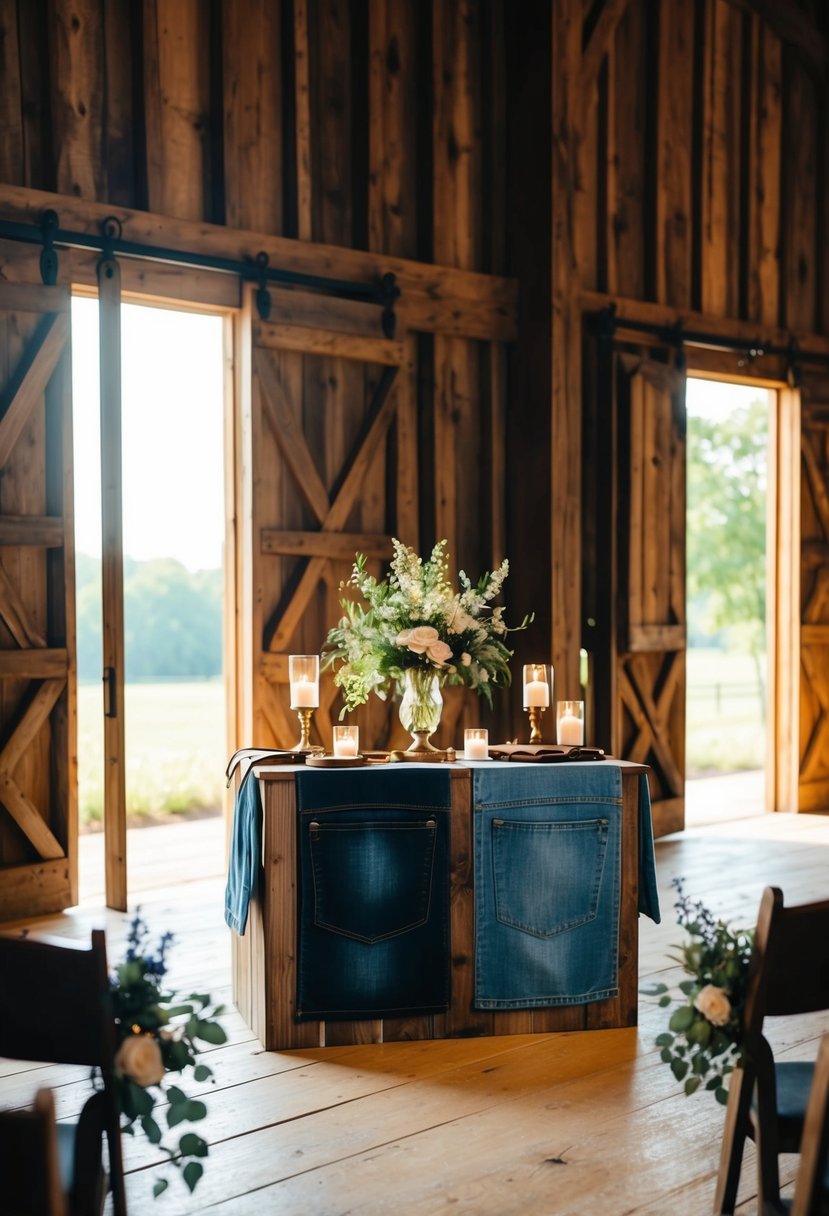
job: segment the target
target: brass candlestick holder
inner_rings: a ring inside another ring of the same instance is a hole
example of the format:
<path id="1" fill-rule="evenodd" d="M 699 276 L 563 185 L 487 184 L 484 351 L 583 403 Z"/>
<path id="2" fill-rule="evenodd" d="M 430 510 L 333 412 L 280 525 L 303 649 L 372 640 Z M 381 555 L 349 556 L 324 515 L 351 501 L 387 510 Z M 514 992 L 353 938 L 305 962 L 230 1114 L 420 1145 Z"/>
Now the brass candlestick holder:
<path id="1" fill-rule="evenodd" d="M 310 731 L 314 708 L 299 708 L 295 709 L 300 725 L 300 741 L 289 750 L 294 753 L 301 754 L 310 754 L 319 752 L 323 750 L 320 746 L 312 744 L 310 740 Z"/>
<path id="2" fill-rule="evenodd" d="M 538 744 L 542 742 L 541 725 L 541 720 L 545 707 L 541 706 L 531 706 L 526 708 L 529 716 L 530 728 L 529 744 Z"/>

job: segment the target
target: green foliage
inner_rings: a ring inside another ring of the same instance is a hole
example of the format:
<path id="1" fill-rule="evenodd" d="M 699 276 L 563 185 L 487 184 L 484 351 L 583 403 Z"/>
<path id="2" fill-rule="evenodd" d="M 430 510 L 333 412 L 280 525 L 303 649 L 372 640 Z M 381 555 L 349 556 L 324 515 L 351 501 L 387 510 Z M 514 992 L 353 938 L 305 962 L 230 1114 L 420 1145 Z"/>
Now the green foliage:
<path id="1" fill-rule="evenodd" d="M 175 559 L 157 559 L 141 563 L 127 557 L 124 563 L 125 658 L 127 681 L 139 681 L 157 678 L 207 678 L 220 674 L 222 669 L 222 610 L 223 588 L 221 570 L 190 572 Z M 101 582 L 100 561 L 79 553 L 76 570 L 78 679 L 100 681 L 102 666 L 101 633 Z"/>
<path id="2" fill-rule="evenodd" d="M 762 399 L 735 410 L 724 421 L 692 415 L 688 419 L 688 447 L 687 587 L 690 626 L 698 625 L 691 618 L 695 605 L 702 618 L 697 627 L 710 634 L 725 630 L 735 647 L 753 654 L 762 652 L 765 644 L 766 518 L 768 407 Z"/>
<path id="3" fill-rule="evenodd" d="M 163 934 L 155 951 L 148 948 L 149 929 L 137 912 L 130 926 L 125 957 L 116 967 L 110 982 L 110 994 L 120 1045 L 115 1064 L 123 1130 L 132 1135 L 138 1125 L 151 1143 L 165 1153 L 192 1193 L 204 1170 L 196 1159 L 208 1156 L 208 1142 L 191 1131 L 181 1136 L 175 1149 L 165 1146 L 162 1131 L 153 1113 L 157 1102 L 167 1102 L 166 1122 L 168 1129 L 203 1120 L 208 1112 L 204 1101 L 190 1098 L 180 1086 L 167 1083 L 166 1076 L 191 1070 L 197 1084 L 213 1079 L 212 1069 L 196 1060 L 203 1042 L 218 1046 L 226 1041 L 226 1033 L 216 1018 L 223 1007 L 213 1003 L 208 993 L 190 994 L 182 1003 L 162 987 L 167 970 L 166 954 L 173 941 L 172 933 Z M 150 1055 L 149 1065 L 129 1052 L 138 1044 Z M 152 1191 L 156 1198 L 167 1188 L 166 1179 L 157 1180 Z M 138 1075 L 138 1067 L 144 1067 L 146 1075 Z M 158 1061 L 157 1072 L 153 1074 L 153 1061 Z"/>
<path id="4" fill-rule="evenodd" d="M 673 879 L 678 895 L 675 905 L 678 923 L 686 930 L 690 938 L 675 948 L 680 952 L 674 958 L 691 978 L 680 982 L 673 1003 L 678 1003 L 670 1015 L 667 1029 L 654 1039 L 662 1061 L 667 1064 L 678 1082 L 684 1082 L 684 1092 L 688 1096 L 700 1089 L 705 1078 L 704 1090 L 714 1092 L 717 1101 L 727 1101 L 726 1077 L 732 1072 L 741 1050 L 742 1016 L 746 992 L 746 983 L 753 942 L 752 931 L 731 930 L 724 921 L 716 919 L 701 902 L 692 902 L 685 893 L 681 879 Z M 644 995 L 659 996 L 659 1006 L 672 1003 L 664 983 L 652 983 L 641 987 Z"/>

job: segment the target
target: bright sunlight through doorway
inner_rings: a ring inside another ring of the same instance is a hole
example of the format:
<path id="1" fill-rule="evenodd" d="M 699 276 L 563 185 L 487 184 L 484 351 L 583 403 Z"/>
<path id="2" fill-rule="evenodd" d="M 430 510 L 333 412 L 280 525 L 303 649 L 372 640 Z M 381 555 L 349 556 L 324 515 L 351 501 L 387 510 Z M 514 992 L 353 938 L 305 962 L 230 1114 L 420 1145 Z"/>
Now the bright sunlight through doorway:
<path id="1" fill-rule="evenodd" d="M 125 304 L 122 308 L 122 421 L 126 770 L 127 813 L 129 827 L 195 814 L 218 813 L 223 801 L 222 769 L 226 744 L 222 649 L 224 505 L 222 317 Z M 97 300 L 77 297 L 72 302 L 78 679 L 79 815 L 81 832 L 100 829 L 103 810 L 103 712 L 101 632 L 101 492 Z"/>
<path id="2" fill-rule="evenodd" d="M 687 602 L 686 821 L 689 827 L 704 820 L 762 813 L 764 808 L 768 697 L 768 654 L 766 624 L 768 475 L 770 419 L 776 395 L 762 387 L 689 379 L 687 385 Z"/>

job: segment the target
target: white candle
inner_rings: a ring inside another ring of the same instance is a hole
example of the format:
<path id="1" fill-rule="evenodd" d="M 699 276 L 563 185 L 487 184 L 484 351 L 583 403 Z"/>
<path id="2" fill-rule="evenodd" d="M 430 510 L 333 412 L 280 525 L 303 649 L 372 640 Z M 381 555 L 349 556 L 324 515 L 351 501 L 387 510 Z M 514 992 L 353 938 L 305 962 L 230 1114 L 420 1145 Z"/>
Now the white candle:
<path id="1" fill-rule="evenodd" d="M 582 745 L 584 741 L 583 732 L 583 720 L 574 715 L 563 715 L 557 721 L 557 740 L 560 745 Z"/>
<path id="2" fill-rule="evenodd" d="M 337 758 L 344 758 L 357 757 L 359 753 L 359 727 L 355 725 L 337 726 L 333 727 L 333 755 Z"/>
<path id="3" fill-rule="evenodd" d="M 356 757 L 358 753 L 357 746 L 357 740 L 351 737 L 345 737 L 334 739 L 334 757 Z"/>
<path id="4" fill-rule="evenodd" d="M 524 684 L 524 707 L 548 707 L 550 703 L 550 692 L 548 683 L 543 680 L 532 680 Z"/>
<path id="5" fill-rule="evenodd" d="M 291 682 L 291 708 L 316 708 L 319 704 L 319 697 L 318 684 L 313 680 L 301 678 Z"/>
<path id="6" fill-rule="evenodd" d="M 466 740 L 465 745 L 464 754 L 466 759 L 488 759 L 488 747 L 486 739 L 476 738 Z"/>

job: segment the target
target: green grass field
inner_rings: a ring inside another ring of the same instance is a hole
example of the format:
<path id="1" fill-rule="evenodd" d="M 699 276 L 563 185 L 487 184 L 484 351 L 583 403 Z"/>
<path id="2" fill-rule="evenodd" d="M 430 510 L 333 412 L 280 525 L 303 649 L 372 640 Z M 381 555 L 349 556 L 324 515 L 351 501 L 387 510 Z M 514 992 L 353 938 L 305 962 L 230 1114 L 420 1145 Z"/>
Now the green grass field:
<path id="1" fill-rule="evenodd" d="M 754 663 L 749 655 L 735 654 L 713 649 L 691 648 L 687 653 L 686 771 L 689 777 L 708 773 L 762 768 L 767 747 L 762 705 Z"/>
<path id="2" fill-rule="evenodd" d="M 126 787 L 129 816 L 156 816 L 222 806 L 226 757 L 224 686 L 222 680 L 181 683 L 133 684 L 126 686 L 125 711 L 127 764 Z M 93 824 L 103 817 L 103 738 L 101 686 L 97 684 L 78 686 L 79 795 L 81 824 Z"/>

